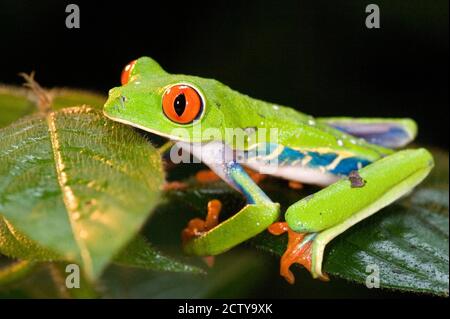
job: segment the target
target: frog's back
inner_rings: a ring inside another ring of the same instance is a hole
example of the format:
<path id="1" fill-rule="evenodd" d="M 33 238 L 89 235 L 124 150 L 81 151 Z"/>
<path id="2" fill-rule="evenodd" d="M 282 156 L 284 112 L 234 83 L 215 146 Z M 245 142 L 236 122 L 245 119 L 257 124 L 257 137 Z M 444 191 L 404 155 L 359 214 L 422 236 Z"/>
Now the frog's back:
<path id="1" fill-rule="evenodd" d="M 372 162 L 388 154 L 393 153 L 391 149 L 367 142 L 366 140 L 353 135 L 347 134 L 345 130 L 340 130 L 322 121 L 318 121 L 312 116 L 298 111 L 289 107 L 256 99 L 232 89 L 216 80 L 189 76 L 184 77 L 203 89 L 209 105 L 221 114 L 221 129 L 234 129 L 239 128 L 255 134 L 263 127 L 267 131 L 276 130 L 276 141 L 270 141 L 271 144 L 275 144 L 302 152 L 316 152 L 320 154 L 333 154 L 341 158 L 345 158 L 353 156 L 362 159 L 367 162 Z"/>
<path id="2" fill-rule="evenodd" d="M 221 110 L 224 115 L 224 123 L 227 127 L 234 128 L 238 127 L 244 129 L 251 128 L 255 130 L 263 128 L 267 131 L 276 130 L 277 141 L 274 143 L 299 151 L 315 151 L 321 153 L 333 153 L 341 155 L 351 153 L 362 158 L 366 159 L 371 162 L 386 154 L 391 153 L 391 150 L 375 145 L 369 143 L 362 139 L 353 136 L 318 121 L 312 116 L 298 111 L 293 108 L 252 98 L 248 96 L 229 89 L 227 96 L 222 99 L 227 104 L 221 107 Z"/>

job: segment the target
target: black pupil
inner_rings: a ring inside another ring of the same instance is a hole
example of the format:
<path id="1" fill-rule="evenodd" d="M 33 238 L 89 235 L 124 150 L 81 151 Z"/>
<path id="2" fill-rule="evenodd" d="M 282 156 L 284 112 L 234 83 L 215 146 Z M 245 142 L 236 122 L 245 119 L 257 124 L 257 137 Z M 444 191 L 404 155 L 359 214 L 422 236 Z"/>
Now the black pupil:
<path id="1" fill-rule="evenodd" d="M 174 104 L 174 108 L 177 115 L 180 116 L 184 113 L 186 106 L 186 99 L 184 94 L 182 93 L 175 98 Z"/>

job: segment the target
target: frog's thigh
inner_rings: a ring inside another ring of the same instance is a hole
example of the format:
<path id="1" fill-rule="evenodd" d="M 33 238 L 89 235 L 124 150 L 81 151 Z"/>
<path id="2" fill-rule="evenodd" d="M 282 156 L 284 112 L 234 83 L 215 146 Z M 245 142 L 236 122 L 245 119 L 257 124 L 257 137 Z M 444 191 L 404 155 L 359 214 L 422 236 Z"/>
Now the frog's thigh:
<path id="1" fill-rule="evenodd" d="M 317 121 L 328 125 L 351 135 L 362 138 L 371 143 L 390 148 L 400 148 L 411 142 L 415 137 L 417 133 L 417 125 L 413 120 L 405 118 L 404 119 L 382 118 L 360 118 L 338 117 L 332 117 L 330 118 L 317 118 Z"/>
<path id="2" fill-rule="evenodd" d="M 430 153 L 422 148 L 417 150 L 408 150 L 397 152 L 359 170 L 359 175 L 366 183 L 361 187 L 353 187 L 349 179 L 343 179 L 333 184 L 311 196 L 291 205 L 286 214 L 286 220 L 290 228 L 298 232 L 319 232 L 313 242 L 312 253 L 312 272 L 314 277 L 322 276 L 321 267 L 324 248 L 328 242 L 355 224 L 373 214 L 409 192 L 427 176 L 433 166 L 433 159 Z"/>

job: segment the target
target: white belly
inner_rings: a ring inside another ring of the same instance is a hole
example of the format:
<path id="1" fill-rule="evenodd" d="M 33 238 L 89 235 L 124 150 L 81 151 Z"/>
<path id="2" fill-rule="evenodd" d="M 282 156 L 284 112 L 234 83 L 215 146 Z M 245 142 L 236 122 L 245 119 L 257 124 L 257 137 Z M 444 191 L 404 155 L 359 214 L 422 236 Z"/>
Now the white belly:
<path id="1" fill-rule="evenodd" d="M 335 182 L 340 179 L 340 177 L 317 169 L 308 168 L 300 165 L 273 166 L 269 165 L 265 165 L 260 163 L 254 162 L 244 162 L 243 165 L 262 174 L 268 174 L 274 176 L 280 177 L 289 180 L 296 181 L 307 184 L 312 184 L 322 186 L 326 186 L 331 184 Z"/>

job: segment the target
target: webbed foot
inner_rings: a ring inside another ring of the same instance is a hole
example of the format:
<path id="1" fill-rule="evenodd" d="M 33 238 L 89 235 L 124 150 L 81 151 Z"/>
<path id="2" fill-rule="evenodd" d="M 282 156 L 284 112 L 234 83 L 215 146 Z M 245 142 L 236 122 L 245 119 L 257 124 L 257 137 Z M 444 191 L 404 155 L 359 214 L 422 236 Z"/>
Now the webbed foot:
<path id="1" fill-rule="evenodd" d="M 219 216 L 222 206 L 221 202 L 218 200 L 210 200 L 207 206 L 208 212 L 205 220 L 198 218 L 191 219 L 188 223 L 187 227 L 182 231 L 182 238 L 183 244 L 185 244 L 192 239 L 198 237 L 202 235 L 211 229 L 218 225 Z M 202 258 L 208 267 L 212 267 L 215 262 L 214 256 L 206 256 Z"/>
<path id="2" fill-rule="evenodd" d="M 208 202 L 207 208 L 208 210 L 205 220 L 198 218 L 191 219 L 188 223 L 187 227 L 182 231 L 182 240 L 184 244 L 191 240 L 191 239 L 199 237 L 211 229 L 218 225 L 218 220 L 222 205 L 220 201 L 215 199 Z"/>
<path id="3" fill-rule="evenodd" d="M 280 235 L 286 232 L 288 233 L 288 243 L 287 248 L 280 260 L 280 275 L 284 277 L 290 284 L 294 284 L 295 278 L 293 274 L 290 270 L 290 266 L 295 263 L 299 264 L 305 267 L 308 271 L 312 273 L 312 246 L 316 233 L 298 233 L 289 228 L 286 222 L 277 222 L 268 227 L 268 231 L 274 235 Z M 321 274 L 319 278 L 326 281 L 330 279 L 325 274 Z"/>

